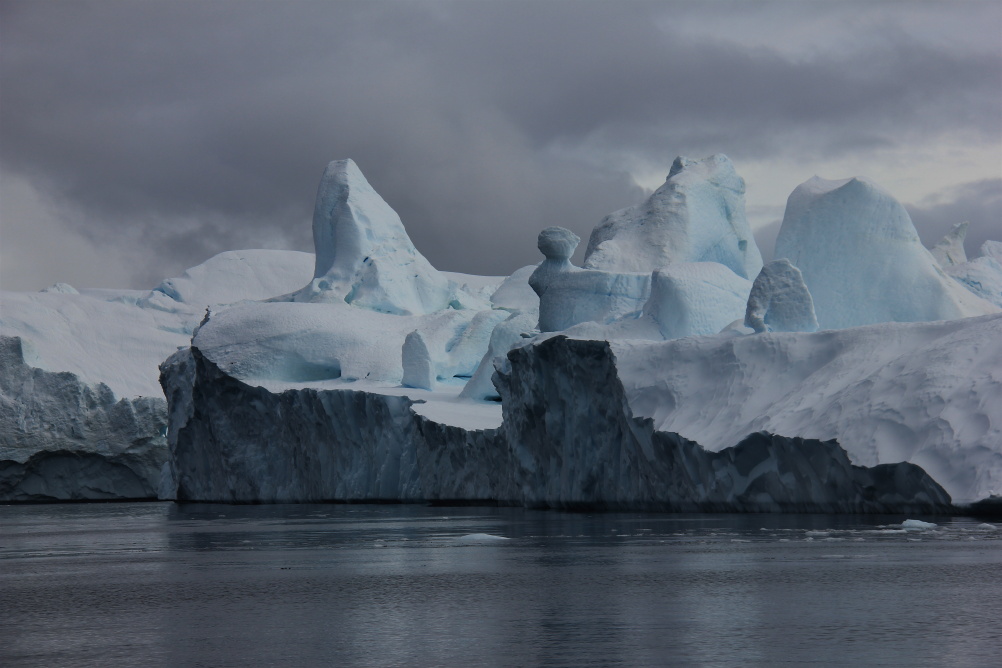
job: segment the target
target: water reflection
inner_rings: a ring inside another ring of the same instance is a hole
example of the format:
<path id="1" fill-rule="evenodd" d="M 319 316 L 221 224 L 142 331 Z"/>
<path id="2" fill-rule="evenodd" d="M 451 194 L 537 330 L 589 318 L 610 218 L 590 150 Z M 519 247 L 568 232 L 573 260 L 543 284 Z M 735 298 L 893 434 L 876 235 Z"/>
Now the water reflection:
<path id="1" fill-rule="evenodd" d="M 421 506 L 233 506 L 209 504 L 71 504 L 48 506 L 0 506 L 0 665 L 17 665 L 499 665 L 871 665 L 992 665 L 1002 646 L 995 627 L 1002 585 L 1002 531 L 963 518 L 934 520 L 939 526 L 916 532 L 902 529 L 902 517 L 715 515 L 576 514 L 504 508 L 432 508 Z"/>

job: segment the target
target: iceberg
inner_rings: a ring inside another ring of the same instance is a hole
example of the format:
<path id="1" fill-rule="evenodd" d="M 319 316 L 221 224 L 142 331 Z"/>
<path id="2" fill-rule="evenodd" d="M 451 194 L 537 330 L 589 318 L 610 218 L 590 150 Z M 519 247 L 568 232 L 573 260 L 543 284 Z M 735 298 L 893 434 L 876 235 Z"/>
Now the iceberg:
<path id="1" fill-rule="evenodd" d="M 536 240 L 544 260 L 503 278 L 438 272 L 417 252 L 398 217 L 349 160 L 330 162 L 319 187 L 314 218 L 315 254 L 242 250 L 221 254 L 150 291 L 79 290 L 59 285 L 37 295 L 0 294 L 0 499 L 160 498 L 238 502 L 359 501 L 364 500 L 485 502 L 536 507 L 677 511 L 938 513 L 1002 489 L 1002 312 L 980 295 L 1002 253 L 991 241 L 973 261 L 958 254 L 959 230 L 936 257 L 921 246 L 899 203 L 866 181 L 808 182 L 791 196 L 782 234 L 787 253 L 764 267 L 743 214 L 744 183 L 723 155 L 700 160 L 676 159 L 663 187 L 640 205 L 610 215 L 593 231 L 583 267 L 570 263 L 579 238 L 565 228 L 546 228 Z"/>
<path id="2" fill-rule="evenodd" d="M 986 241 L 981 246 L 979 256 L 972 259 L 950 264 L 944 267 L 945 273 L 957 281 L 970 292 L 1002 309 L 1002 242 L 992 241 Z"/>
<path id="3" fill-rule="evenodd" d="M 962 318 L 998 312 L 998 307 L 972 294 L 947 276 L 934 257 L 922 244 L 906 209 L 887 192 L 863 177 L 833 181 L 814 177 L 796 188 L 790 196 L 776 243 L 775 257 L 787 259 L 800 270 L 813 300 L 820 329 L 839 329 L 884 322 L 919 322 Z"/>
<path id="4" fill-rule="evenodd" d="M 375 191 L 352 160 L 338 160 L 330 163 L 323 174 L 316 199 L 313 221 L 315 252 L 314 278 L 308 285 L 286 297 L 289 301 L 319 303 L 342 302 L 381 312 L 408 315 L 426 314 L 447 308 L 454 299 L 455 285 L 433 267 L 414 247 L 398 215 Z"/>
<path id="5" fill-rule="evenodd" d="M 314 261 L 314 254 L 295 251 L 279 251 L 254 249 L 219 253 L 200 265 L 188 269 L 180 276 L 164 280 L 152 292 L 164 294 L 179 304 L 194 305 L 203 309 L 207 305 L 227 304 L 247 300 L 262 300 L 287 292 L 301 284 L 305 277 L 309 277 Z"/>
<path id="6" fill-rule="evenodd" d="M 559 336 L 511 351 L 507 370 L 497 374 L 504 418 L 500 427 L 466 428 L 429 419 L 416 410 L 424 394 L 396 395 L 382 392 L 310 387 L 274 392 L 238 380 L 224 373 L 196 348 L 175 353 L 162 367 L 165 392 L 171 397 L 170 466 L 175 498 L 182 500 L 297 502 L 342 500 L 449 501 L 487 502 L 553 508 L 596 508 L 671 511 L 942 512 L 950 507 L 949 495 L 916 465 L 905 463 L 855 467 L 837 443 L 753 433 L 732 447 L 714 453 L 677 434 L 656 430 L 652 421 L 632 414 L 609 342 L 581 341 Z"/>
<path id="7" fill-rule="evenodd" d="M 811 332 L 817 331 L 818 324 L 811 295 L 804 282 L 801 272 L 784 257 L 766 264 L 754 282 L 748 299 L 744 323 L 748 327 L 759 333 L 767 331 L 792 332 L 798 331 Z"/>
<path id="8" fill-rule="evenodd" d="M 967 262 L 967 257 L 964 247 L 964 243 L 969 225 L 969 221 L 955 224 L 950 232 L 930 250 L 936 260 L 944 269 L 950 266 Z"/>
<path id="9" fill-rule="evenodd" d="M 850 329 L 816 332 L 763 333 L 749 336 L 716 335 L 661 342 L 619 340 L 610 343 L 633 415 L 651 418 L 656 429 L 680 434 L 714 451 L 731 446 L 748 434 L 763 431 L 784 436 L 837 441 L 855 464 L 866 466 L 905 461 L 922 466 L 958 503 L 970 503 L 1002 488 L 1002 313 L 982 317 L 923 323 L 886 323 Z"/>
<path id="10" fill-rule="evenodd" d="M 762 259 L 746 218 L 744 203 L 745 183 L 726 156 L 719 154 L 700 160 L 678 157 L 672 165 L 666 181 L 646 202 L 610 214 L 592 232 L 585 255 L 584 268 L 607 271 L 650 273 L 674 262 L 717 262 L 750 281 L 762 268 Z"/>
<path id="11" fill-rule="evenodd" d="M 661 335 L 664 340 L 693 336 L 716 334 L 744 314 L 752 284 L 723 265 L 715 262 L 679 262 L 667 266 L 653 273 L 650 295 L 643 309 L 643 315 L 652 319 L 657 325 Z"/>
<path id="12" fill-rule="evenodd" d="M 29 345 L 20 337 L 0 336 L 0 501 L 29 501 L 135 499 L 157 498 L 162 470 L 169 456 L 166 446 L 167 406 L 161 395 L 118 399 L 106 383 L 86 384 L 74 373 L 45 371 L 30 364 L 34 357 Z"/>
<path id="13" fill-rule="evenodd" d="M 125 498 L 156 498 L 162 469 L 168 457 L 165 434 L 167 405 L 158 381 L 158 365 L 163 359 L 190 344 L 191 334 L 210 303 L 259 299 L 290 291 L 308 277 L 313 255 L 293 251 L 251 250 L 222 253 L 149 291 L 77 289 L 60 283 L 37 293 L 0 292 L 0 494 L 0 501 L 86 500 Z"/>
<path id="14" fill-rule="evenodd" d="M 570 259 L 580 240 L 572 231 L 560 227 L 549 227 L 539 234 L 537 245 L 545 257 L 529 278 L 529 284 L 539 297 L 539 329 L 544 332 L 560 331 L 583 322 L 605 323 L 640 309 L 650 293 L 650 276 L 646 274 L 585 270 L 571 264 Z"/>

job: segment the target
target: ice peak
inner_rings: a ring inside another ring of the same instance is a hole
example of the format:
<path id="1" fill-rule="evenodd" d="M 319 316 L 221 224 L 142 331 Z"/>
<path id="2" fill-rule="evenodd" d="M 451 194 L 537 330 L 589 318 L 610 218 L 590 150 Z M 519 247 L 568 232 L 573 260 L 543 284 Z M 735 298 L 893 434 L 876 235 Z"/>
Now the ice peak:
<path id="1" fill-rule="evenodd" d="M 786 258 L 802 272 L 804 282 L 813 298 L 819 326 L 824 329 L 835 329 L 889 321 L 912 322 L 951 319 L 994 312 L 994 307 L 965 290 L 945 275 L 931 254 L 923 247 L 905 207 L 891 195 L 868 179 L 857 177 L 835 181 L 814 177 L 796 188 L 790 196 L 776 244 L 775 257 Z"/>
<path id="2" fill-rule="evenodd" d="M 743 195 L 745 191 L 745 182 L 737 173 L 732 163 L 725 154 L 715 154 L 702 159 L 693 159 L 683 156 L 675 157 L 665 181 L 688 179 L 695 181 L 704 180 Z"/>
<path id="3" fill-rule="evenodd" d="M 371 186 L 352 159 L 330 161 L 321 179 L 314 208 L 313 229 L 316 256 L 314 278 L 310 285 L 285 298 L 292 301 L 323 302 L 341 301 L 372 310 L 396 314 L 423 314 L 446 308 L 453 298 L 454 286 L 419 253 L 407 233 L 398 215 Z"/>
<path id="4" fill-rule="evenodd" d="M 762 267 L 762 260 L 744 212 L 745 184 L 725 155 L 717 154 L 696 161 L 680 155 L 673 163 L 665 183 L 645 202 L 610 214 L 592 231 L 585 257 L 585 268 L 619 272 L 651 272 L 675 262 L 720 262 L 742 277 L 751 280 Z"/>
<path id="5" fill-rule="evenodd" d="M 967 258 L 964 246 L 969 223 L 965 221 L 954 225 L 946 236 L 930 249 L 933 255 L 942 267 L 966 263 Z"/>

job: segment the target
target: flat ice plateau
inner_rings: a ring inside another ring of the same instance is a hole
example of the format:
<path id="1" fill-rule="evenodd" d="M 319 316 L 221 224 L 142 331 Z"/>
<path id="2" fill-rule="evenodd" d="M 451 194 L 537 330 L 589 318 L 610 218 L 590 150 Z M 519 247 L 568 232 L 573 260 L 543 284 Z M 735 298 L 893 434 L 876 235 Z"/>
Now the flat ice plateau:
<path id="1" fill-rule="evenodd" d="M 547 228 L 536 241 L 544 259 L 505 278 L 439 272 L 415 248 L 398 217 L 350 160 L 332 161 L 320 182 L 313 222 L 316 255 L 286 251 L 230 251 L 146 291 L 78 291 L 61 283 L 38 294 L 1 293 L 0 499 L 31 500 L 152 497 L 218 501 L 445 500 L 534 506 L 696 511 L 940 512 L 1002 491 L 1002 294 L 997 242 L 988 242 L 977 259 L 963 254 L 961 225 L 930 251 L 922 246 L 906 211 L 892 196 L 865 179 L 809 180 L 792 193 L 777 244 L 777 260 L 764 266 L 744 214 L 744 182 L 724 155 L 698 160 L 676 159 L 663 186 L 642 204 L 609 215 L 592 233 L 583 268 L 570 262 L 578 237 L 563 228 Z"/>

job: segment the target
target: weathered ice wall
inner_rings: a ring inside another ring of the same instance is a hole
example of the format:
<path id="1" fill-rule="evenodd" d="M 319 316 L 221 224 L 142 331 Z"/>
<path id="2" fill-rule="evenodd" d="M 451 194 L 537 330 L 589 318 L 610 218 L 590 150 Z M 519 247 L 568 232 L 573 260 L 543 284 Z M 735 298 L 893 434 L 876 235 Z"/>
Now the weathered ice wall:
<path id="1" fill-rule="evenodd" d="M 145 397 L 118 400 L 105 384 L 89 385 L 70 372 L 52 372 L 30 366 L 26 361 L 24 343 L 20 337 L 0 337 L 0 501 L 40 501 L 128 499 L 156 498 L 162 467 L 169 456 L 166 445 L 167 405 L 163 398 Z"/>
<path id="2" fill-rule="evenodd" d="M 345 390 L 298 389 L 275 394 L 228 376 L 195 349 L 180 351 L 161 365 L 161 379 L 170 408 L 171 479 L 163 492 L 180 500 L 265 502 L 394 500 L 401 501 L 485 501 L 541 507 L 682 511 L 929 512 L 949 509 L 949 496 L 918 467 L 910 464 L 883 465 L 869 469 L 853 466 L 837 443 L 753 433 L 736 446 L 713 453 L 676 434 L 655 431 L 651 420 L 633 418 L 608 343 L 557 338 L 512 351 L 496 380 L 503 401 L 504 425 L 498 430 L 470 431 L 433 422 L 412 412 L 408 398 Z"/>

